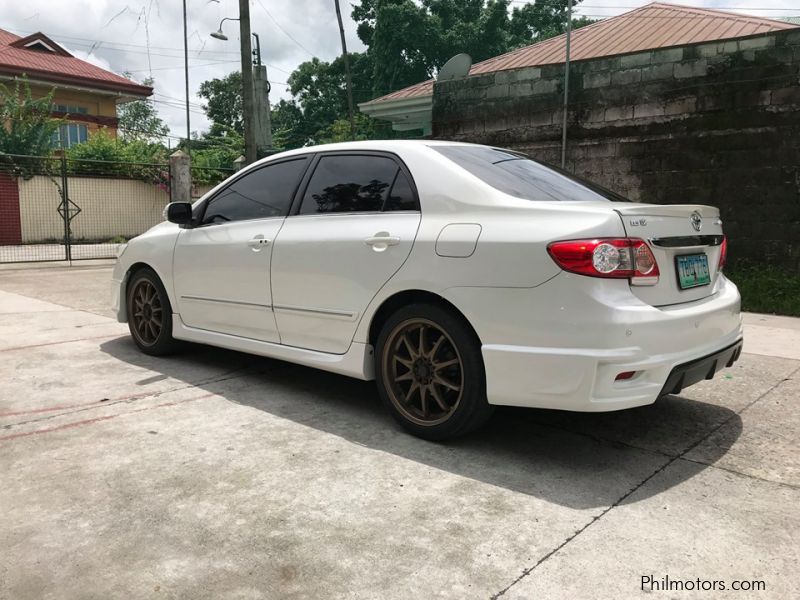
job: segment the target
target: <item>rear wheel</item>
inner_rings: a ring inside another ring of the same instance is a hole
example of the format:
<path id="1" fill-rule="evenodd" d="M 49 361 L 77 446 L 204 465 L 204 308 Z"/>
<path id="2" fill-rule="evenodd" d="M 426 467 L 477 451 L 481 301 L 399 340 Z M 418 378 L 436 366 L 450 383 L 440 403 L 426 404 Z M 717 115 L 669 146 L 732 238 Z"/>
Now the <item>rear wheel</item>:
<path id="1" fill-rule="evenodd" d="M 127 309 L 129 330 L 134 341 L 142 352 L 152 355 L 164 355 L 176 351 L 177 344 L 172 335 L 172 312 L 168 297 L 162 283 L 154 271 L 147 267 L 136 272 L 132 277 L 127 288 Z"/>
<path id="2" fill-rule="evenodd" d="M 415 304 L 403 308 L 392 315 L 383 327 L 377 343 L 376 369 L 379 391 L 384 402 L 395 419 L 406 429 L 417 436 L 433 440 L 441 440 L 465 434 L 483 424 L 493 412 L 487 401 L 485 390 L 485 375 L 478 338 L 462 319 L 443 308 L 432 304 Z"/>

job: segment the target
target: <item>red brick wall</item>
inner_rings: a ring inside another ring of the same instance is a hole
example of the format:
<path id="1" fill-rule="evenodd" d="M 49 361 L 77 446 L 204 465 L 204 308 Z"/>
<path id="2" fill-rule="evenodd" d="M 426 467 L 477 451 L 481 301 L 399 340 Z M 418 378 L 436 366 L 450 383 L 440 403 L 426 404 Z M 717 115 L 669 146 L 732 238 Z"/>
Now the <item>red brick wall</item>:
<path id="1" fill-rule="evenodd" d="M 5 173 L 0 173 L 0 245 L 6 245 L 21 244 L 22 240 L 21 230 L 19 194 L 17 182 L 15 178 Z"/>

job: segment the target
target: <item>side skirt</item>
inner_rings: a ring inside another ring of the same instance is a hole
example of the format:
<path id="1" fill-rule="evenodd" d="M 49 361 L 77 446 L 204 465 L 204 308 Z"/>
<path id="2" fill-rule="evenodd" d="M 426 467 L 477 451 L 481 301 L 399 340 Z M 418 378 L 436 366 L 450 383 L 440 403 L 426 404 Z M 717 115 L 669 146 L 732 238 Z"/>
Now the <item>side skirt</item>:
<path id="1" fill-rule="evenodd" d="M 374 372 L 373 347 L 368 344 L 353 342 L 345 354 L 332 354 L 267 342 L 188 327 L 182 321 L 179 314 L 173 312 L 173 337 L 177 339 L 219 347 L 272 358 L 315 368 L 363 380 L 374 380 Z"/>

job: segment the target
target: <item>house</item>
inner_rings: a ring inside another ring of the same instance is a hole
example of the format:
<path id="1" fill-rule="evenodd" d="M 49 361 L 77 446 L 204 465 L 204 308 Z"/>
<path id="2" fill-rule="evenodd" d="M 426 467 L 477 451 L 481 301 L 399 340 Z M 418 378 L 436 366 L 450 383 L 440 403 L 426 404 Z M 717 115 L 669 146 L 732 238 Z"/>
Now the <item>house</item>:
<path id="1" fill-rule="evenodd" d="M 678 48 L 694 44 L 755 36 L 797 27 L 792 23 L 714 10 L 687 7 L 661 2 L 655 2 L 614 17 L 608 18 L 576 30 L 571 33 L 570 59 L 573 63 L 595 59 L 616 57 L 650 50 Z M 361 112 L 378 119 L 391 121 L 394 129 L 399 131 L 421 129 L 424 135 L 430 135 L 435 79 L 430 79 L 358 105 Z M 566 36 L 563 34 L 472 65 L 468 77 L 521 69 L 565 64 Z"/>
<path id="2" fill-rule="evenodd" d="M 14 80 L 26 76 L 35 97 L 41 97 L 54 90 L 54 116 L 66 118 L 67 123 L 60 128 L 56 144 L 63 149 L 85 141 L 93 132 L 101 129 L 116 137 L 117 129 L 117 104 L 149 97 L 153 91 L 151 87 L 142 85 L 91 64 L 74 56 L 43 33 L 34 33 L 23 38 L 0 28 L 0 83 L 13 86 Z"/>
<path id="3" fill-rule="evenodd" d="M 562 35 L 473 65 L 468 76 L 444 81 L 426 81 L 361 105 L 362 112 L 391 121 L 395 129 L 420 129 L 434 138 L 481 143 L 512 148 L 586 178 L 636 201 L 659 204 L 689 203 L 719 206 L 730 242 L 730 257 L 737 264 L 772 265 L 797 273 L 800 266 L 800 27 L 791 23 L 715 10 L 691 8 L 658 2 L 576 30 L 572 37 L 566 116 L 564 111 L 565 39 Z"/>

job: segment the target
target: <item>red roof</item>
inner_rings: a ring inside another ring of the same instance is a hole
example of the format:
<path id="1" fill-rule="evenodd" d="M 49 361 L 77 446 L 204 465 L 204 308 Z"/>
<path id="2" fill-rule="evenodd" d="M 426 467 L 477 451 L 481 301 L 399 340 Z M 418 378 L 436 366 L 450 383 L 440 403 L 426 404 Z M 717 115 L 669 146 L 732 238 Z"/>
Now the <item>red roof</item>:
<path id="1" fill-rule="evenodd" d="M 655 2 L 622 14 L 596 22 L 571 32 L 570 61 L 599 58 L 669 47 L 763 34 L 780 30 L 796 28 L 795 24 L 758 17 L 715 10 L 689 7 L 660 2 Z M 557 36 L 472 65 L 469 75 L 474 75 L 513 69 L 563 63 L 565 59 L 565 34 Z M 374 103 L 431 95 L 433 90 L 433 79 L 394 92 L 373 100 Z"/>
<path id="2" fill-rule="evenodd" d="M 75 57 L 44 34 L 36 33 L 23 38 L 0 28 L 0 75 L 9 75 L 13 76 L 26 75 L 33 80 L 40 80 L 55 84 L 75 85 L 104 91 L 117 92 L 134 96 L 150 96 L 153 91 L 151 87 L 138 84 L 124 77 L 120 76 Z M 50 47 L 51 51 L 42 46 Z"/>

